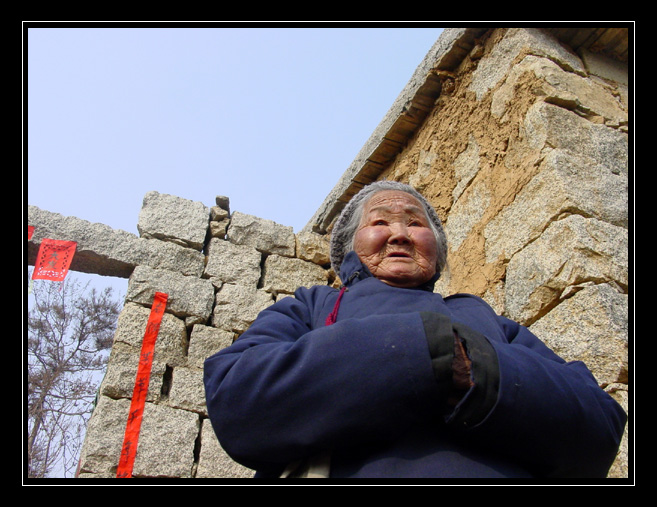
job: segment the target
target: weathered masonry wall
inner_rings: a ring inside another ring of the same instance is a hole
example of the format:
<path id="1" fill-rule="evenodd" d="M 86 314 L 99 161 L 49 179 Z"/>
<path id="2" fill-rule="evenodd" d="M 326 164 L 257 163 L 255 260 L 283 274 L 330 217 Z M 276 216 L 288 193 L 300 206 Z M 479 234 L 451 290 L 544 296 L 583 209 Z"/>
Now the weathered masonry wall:
<path id="1" fill-rule="evenodd" d="M 28 251 L 28 262 L 32 265 L 42 238 L 74 240 L 78 243 L 72 266 L 74 270 L 129 278 L 124 307 L 120 315 L 106 374 L 101 384 L 98 402 L 89 423 L 80 462 L 80 478 L 115 478 L 135 380 L 141 346 L 155 291 L 168 293 L 167 308 L 158 335 L 133 477 L 215 478 L 228 477 L 251 477 L 254 473 L 230 460 L 221 449 L 207 419 L 202 380 L 203 360 L 228 345 L 248 327 L 259 311 L 303 285 L 326 284 L 331 280 L 325 266 L 329 264 L 324 238 L 312 233 L 294 234 L 291 228 L 239 212 L 229 213 L 229 199 L 219 196 L 213 207 L 165 194 L 150 191 L 144 199 L 138 223 L 140 237 L 102 225 L 45 211 L 33 206 L 28 207 L 28 222 L 36 226 Z"/>
<path id="2" fill-rule="evenodd" d="M 80 463 L 80 477 L 115 477 L 141 345 L 153 295 L 156 291 L 169 293 L 169 301 L 158 339 L 134 473 L 138 477 L 222 478 L 252 476 L 252 472 L 232 462 L 222 451 L 207 420 L 202 381 L 202 361 L 244 332 L 260 310 L 302 285 L 339 283 L 328 267 L 327 240 L 333 220 L 346 200 L 366 183 L 383 178 L 405 181 L 417 187 L 439 211 L 448 235 L 450 268 L 435 289 L 445 295 L 465 291 L 483 296 L 498 312 L 523 323 L 566 359 L 583 359 L 603 387 L 627 408 L 628 392 L 628 153 L 627 72 L 622 31 L 603 29 L 572 29 L 566 36 L 557 29 L 446 29 L 376 131 L 301 234 L 268 220 L 230 211 L 227 198 L 217 197 L 214 207 L 155 192 L 147 193 L 138 220 L 139 236 L 29 207 L 28 221 L 37 228 L 27 250 L 32 260 L 43 237 L 78 241 L 72 270 L 131 278 L 98 404 L 90 421 Z M 626 438 L 609 477 L 628 476 Z M 615 49 L 613 58 L 599 49 Z"/>
<path id="3" fill-rule="evenodd" d="M 628 121 L 627 32 L 619 29 L 553 30 L 549 29 L 446 29 L 392 109 L 306 229 L 327 232 L 344 202 L 366 183 L 381 179 L 405 181 L 420 190 L 439 212 L 447 233 L 449 268 L 435 289 L 443 295 L 464 292 L 480 295 L 500 313 L 522 323 L 567 360 L 581 359 L 591 368 L 600 384 L 628 409 Z M 627 438 L 609 476 L 627 476 Z"/>

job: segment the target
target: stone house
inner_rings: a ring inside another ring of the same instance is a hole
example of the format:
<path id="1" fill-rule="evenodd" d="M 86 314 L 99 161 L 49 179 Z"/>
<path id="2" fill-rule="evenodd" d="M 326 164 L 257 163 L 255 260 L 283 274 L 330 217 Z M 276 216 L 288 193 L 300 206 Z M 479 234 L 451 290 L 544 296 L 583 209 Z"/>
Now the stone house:
<path id="1" fill-rule="evenodd" d="M 115 477 L 131 400 L 141 343 L 155 291 L 167 292 L 169 299 L 157 341 L 134 469 L 134 477 L 247 478 L 253 473 L 232 461 L 221 449 L 207 419 L 202 382 L 202 361 L 244 332 L 260 310 L 303 285 L 340 284 L 329 266 L 327 238 L 340 209 L 363 185 L 382 178 L 409 182 L 429 199 L 444 222 L 449 245 L 448 270 L 435 289 L 444 295 L 465 291 L 483 297 L 499 312 L 527 326 L 565 359 L 586 361 L 601 385 L 628 410 L 628 221 L 628 28 L 453 28 L 444 30 L 376 130 L 302 232 L 294 234 L 292 228 L 230 209 L 228 197 L 218 196 L 212 207 L 152 191 L 145 196 L 138 222 L 139 236 L 29 206 L 28 221 L 39 226 L 27 246 L 30 263 L 42 238 L 77 240 L 78 248 L 71 270 L 129 278 L 129 286 L 97 407 L 90 420 L 80 462 L 80 478 Z M 627 435 L 608 477 L 629 477 Z"/>

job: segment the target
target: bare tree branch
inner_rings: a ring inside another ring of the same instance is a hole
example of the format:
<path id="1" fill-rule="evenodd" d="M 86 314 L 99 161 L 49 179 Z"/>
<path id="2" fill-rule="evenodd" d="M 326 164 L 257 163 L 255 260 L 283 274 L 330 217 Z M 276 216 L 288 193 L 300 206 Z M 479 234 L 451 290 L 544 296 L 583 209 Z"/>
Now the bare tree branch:
<path id="1" fill-rule="evenodd" d="M 66 477 L 74 474 L 87 420 L 91 413 L 99 380 L 98 374 L 104 371 L 108 356 L 107 351 L 111 346 L 120 308 L 120 302 L 114 298 L 112 289 L 108 288 L 99 293 L 95 288 L 89 289 L 69 275 L 65 282 L 59 283 L 42 280 L 33 281 L 34 304 L 28 313 L 27 361 L 28 365 L 27 402 L 28 425 L 27 438 L 28 477 L 48 477 L 56 463 L 61 463 Z"/>

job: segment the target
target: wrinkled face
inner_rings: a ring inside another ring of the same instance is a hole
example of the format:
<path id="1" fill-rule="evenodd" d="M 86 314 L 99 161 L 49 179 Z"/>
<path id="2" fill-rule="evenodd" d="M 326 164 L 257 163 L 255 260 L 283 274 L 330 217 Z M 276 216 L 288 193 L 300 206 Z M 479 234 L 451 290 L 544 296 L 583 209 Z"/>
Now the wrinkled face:
<path id="1" fill-rule="evenodd" d="M 375 277 L 390 285 L 400 287 L 414 287 L 429 281 L 436 274 L 437 250 L 437 242 L 421 203 L 413 196 L 405 192 L 393 190 L 377 192 L 364 206 L 362 219 L 354 239 L 354 249 L 361 261 L 365 264 Z"/>

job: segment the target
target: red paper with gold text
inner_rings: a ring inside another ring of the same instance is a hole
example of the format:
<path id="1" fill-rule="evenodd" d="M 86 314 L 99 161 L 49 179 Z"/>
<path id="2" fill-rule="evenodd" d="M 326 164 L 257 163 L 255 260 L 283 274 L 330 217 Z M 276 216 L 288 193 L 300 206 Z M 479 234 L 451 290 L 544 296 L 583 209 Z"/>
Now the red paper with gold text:
<path id="1" fill-rule="evenodd" d="M 133 393 L 125 431 L 123 443 L 116 478 L 128 478 L 132 477 L 133 466 L 135 461 L 145 402 L 149 384 L 155 344 L 168 298 L 166 293 L 156 292 L 144 335 Z"/>
<path id="2" fill-rule="evenodd" d="M 32 279 L 43 279 L 57 281 L 63 281 L 68 271 L 74 254 L 76 249 L 77 243 L 73 241 L 56 240 L 43 238 L 36 259 Z"/>

